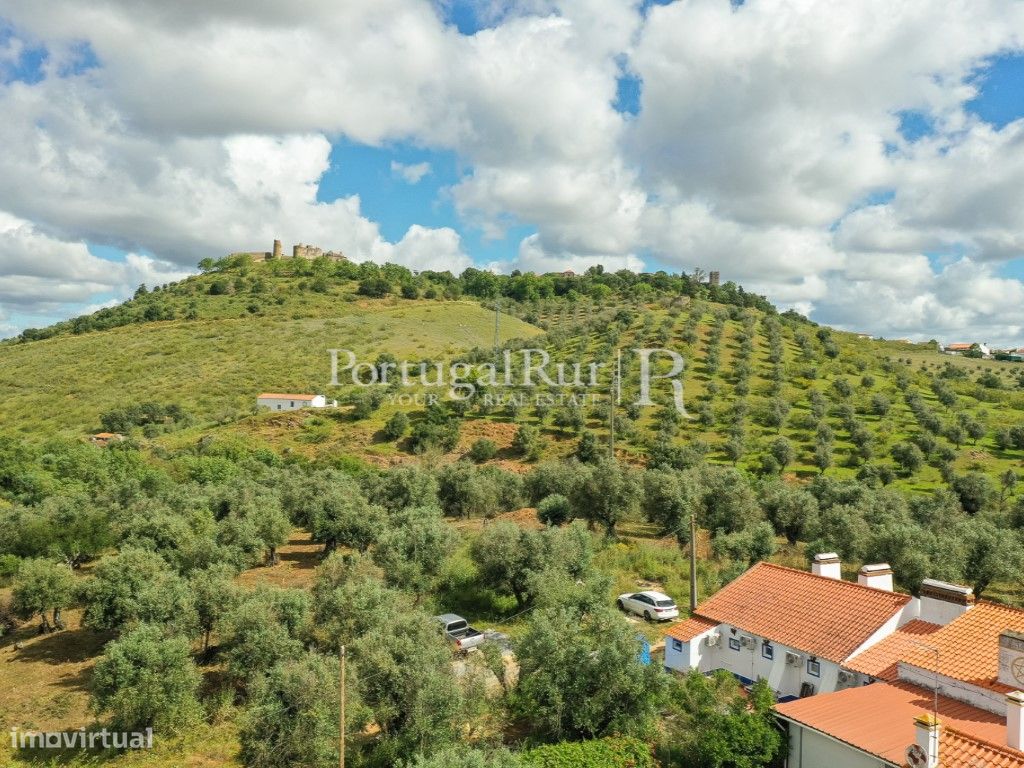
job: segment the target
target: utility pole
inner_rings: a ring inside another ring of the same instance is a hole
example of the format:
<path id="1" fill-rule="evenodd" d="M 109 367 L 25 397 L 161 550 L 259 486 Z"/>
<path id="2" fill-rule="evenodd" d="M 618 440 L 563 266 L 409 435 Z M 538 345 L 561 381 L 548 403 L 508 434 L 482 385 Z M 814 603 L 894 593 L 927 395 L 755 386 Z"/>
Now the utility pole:
<path id="1" fill-rule="evenodd" d="M 339 768 L 345 768 L 346 723 L 345 712 L 346 686 L 346 675 L 345 671 L 346 655 L 345 645 L 341 645 L 340 650 L 340 664 L 339 687 L 340 700 L 339 731 L 340 737 Z"/>
<path id="2" fill-rule="evenodd" d="M 496 363 L 497 363 L 500 357 L 499 351 L 500 345 L 500 301 L 497 297 L 495 300 L 495 323 L 494 344 Z"/>
<path id="3" fill-rule="evenodd" d="M 694 514 L 691 514 L 690 519 L 690 608 L 691 614 L 696 610 L 697 604 L 697 559 L 696 555 L 697 533 L 696 518 Z"/>

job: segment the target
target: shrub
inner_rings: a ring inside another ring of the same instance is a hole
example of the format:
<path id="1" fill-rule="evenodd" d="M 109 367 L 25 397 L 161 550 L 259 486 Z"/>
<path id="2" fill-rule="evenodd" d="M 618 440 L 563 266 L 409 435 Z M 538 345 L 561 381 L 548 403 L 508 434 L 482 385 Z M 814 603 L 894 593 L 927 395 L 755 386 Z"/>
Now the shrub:
<path id="1" fill-rule="evenodd" d="M 408 418 L 404 412 L 398 411 L 389 418 L 382 429 L 384 436 L 389 440 L 397 440 L 403 437 L 408 427 L 409 422 Z"/>
<path id="2" fill-rule="evenodd" d="M 521 762 L 524 768 L 655 768 L 656 764 L 651 754 L 650 747 L 639 739 L 628 737 L 614 737 L 603 739 L 580 742 L 566 742 L 539 747 L 522 753 Z"/>
<path id="3" fill-rule="evenodd" d="M 475 441 L 472 445 L 468 453 L 469 457 L 475 462 L 480 463 L 490 460 L 497 454 L 498 449 L 496 443 L 492 440 L 486 438 L 482 438 Z"/>

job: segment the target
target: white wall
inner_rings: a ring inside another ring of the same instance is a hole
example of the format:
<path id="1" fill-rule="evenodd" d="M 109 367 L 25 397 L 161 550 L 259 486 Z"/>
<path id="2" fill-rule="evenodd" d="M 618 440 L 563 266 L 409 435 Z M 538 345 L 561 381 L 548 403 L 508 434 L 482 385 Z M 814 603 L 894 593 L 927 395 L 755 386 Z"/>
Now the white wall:
<path id="1" fill-rule="evenodd" d="M 941 674 L 937 676 L 938 690 L 941 695 L 964 702 L 981 709 L 1006 717 L 1007 713 L 1007 703 L 1004 694 L 980 687 Z M 936 686 L 936 673 L 904 662 L 898 662 L 898 678 L 933 691 Z"/>
<path id="2" fill-rule="evenodd" d="M 879 758 L 837 741 L 815 731 L 790 722 L 790 751 L 786 768 L 877 768 L 893 765 Z"/>
<path id="3" fill-rule="evenodd" d="M 799 695 L 804 682 L 814 685 L 816 693 L 836 691 L 838 684 L 839 665 L 819 657 L 820 676 L 816 677 L 807 672 L 809 655 L 798 650 L 778 643 L 771 643 L 774 650 L 773 659 L 767 659 L 762 655 L 763 638 L 755 637 L 755 647 L 751 649 L 741 646 L 739 650 L 732 650 L 729 646 L 729 638 L 738 639 L 747 634 L 727 625 L 722 625 L 715 630 L 703 633 L 689 642 L 682 642 L 680 650 L 676 650 L 671 638 L 666 638 L 665 668 L 684 672 L 693 669 L 706 673 L 721 669 L 750 680 L 765 679 L 778 695 L 784 697 Z M 713 631 L 719 633 L 720 639 L 718 646 L 708 648 L 703 639 Z M 803 657 L 799 666 L 786 665 L 786 652 L 796 653 Z M 860 684 L 859 680 L 850 684 Z"/>
<path id="4" fill-rule="evenodd" d="M 268 408 L 274 411 L 284 411 L 297 410 L 306 407 L 322 408 L 326 406 L 326 398 L 322 395 L 316 395 L 312 401 L 306 400 L 295 400 L 284 398 L 257 398 L 257 407 Z"/>

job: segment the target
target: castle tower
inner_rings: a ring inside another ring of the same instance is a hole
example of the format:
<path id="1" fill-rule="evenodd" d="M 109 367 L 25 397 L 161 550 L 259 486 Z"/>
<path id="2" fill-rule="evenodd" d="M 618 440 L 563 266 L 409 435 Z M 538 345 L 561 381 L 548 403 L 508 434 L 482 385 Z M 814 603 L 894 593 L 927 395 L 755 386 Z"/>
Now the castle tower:
<path id="1" fill-rule="evenodd" d="M 273 242 L 273 258 L 278 259 L 282 258 L 282 244 L 280 240 L 276 239 Z"/>
<path id="2" fill-rule="evenodd" d="M 720 282 L 720 275 L 719 271 L 711 271 L 709 274 L 709 286 L 719 286 Z"/>

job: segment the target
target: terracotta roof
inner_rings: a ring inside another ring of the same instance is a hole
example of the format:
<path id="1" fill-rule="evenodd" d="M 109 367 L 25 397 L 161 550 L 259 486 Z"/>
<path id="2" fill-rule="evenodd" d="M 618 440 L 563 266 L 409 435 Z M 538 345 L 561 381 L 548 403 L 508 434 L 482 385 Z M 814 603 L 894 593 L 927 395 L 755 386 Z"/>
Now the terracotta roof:
<path id="1" fill-rule="evenodd" d="M 945 349 L 950 350 L 970 350 L 973 344 L 967 343 L 951 343 L 946 346 Z"/>
<path id="2" fill-rule="evenodd" d="M 302 394 L 293 394 L 271 393 L 263 393 L 258 395 L 258 399 L 270 398 L 277 399 L 299 400 L 308 401 L 315 399 L 316 395 Z"/>
<path id="3" fill-rule="evenodd" d="M 997 682 L 999 655 L 999 637 L 1006 630 L 1024 632 L 1024 611 L 1006 606 L 982 601 L 938 631 L 928 637 L 927 644 L 939 651 L 939 674 L 1001 693 L 1009 692 L 1015 688 Z M 935 671 L 935 651 L 922 648 L 913 648 L 908 650 L 903 660 L 912 665 L 930 671 Z"/>
<path id="4" fill-rule="evenodd" d="M 718 626 L 719 622 L 714 621 L 697 616 L 693 616 L 673 626 L 666 632 L 666 636 L 686 642 L 711 629 Z"/>
<path id="5" fill-rule="evenodd" d="M 776 710 L 781 716 L 831 736 L 852 746 L 900 766 L 905 766 L 905 748 L 915 741 L 914 717 L 932 711 L 934 699 L 932 691 L 906 683 L 877 683 L 809 697 L 777 705 Z M 1006 747 L 1006 727 L 1004 719 L 994 714 L 940 695 L 938 702 L 939 719 L 943 726 L 940 744 L 940 766 L 951 768 L 974 765 L 971 758 L 987 760 L 976 764 L 992 768 L 1024 768 L 1024 753 Z"/>
<path id="6" fill-rule="evenodd" d="M 767 563 L 758 563 L 696 608 L 695 615 L 720 623 L 725 623 L 807 653 L 840 663 L 846 659 L 910 601 L 910 596 L 864 586 L 851 582 L 814 575 L 808 572 Z"/>
<path id="7" fill-rule="evenodd" d="M 898 680 L 897 662 L 906 658 L 909 651 L 919 649 L 918 642 L 930 642 L 927 638 L 933 633 L 942 629 L 942 625 L 934 624 L 920 620 L 915 620 L 908 623 L 892 634 L 845 662 L 844 667 L 882 680 L 893 681 Z"/>

